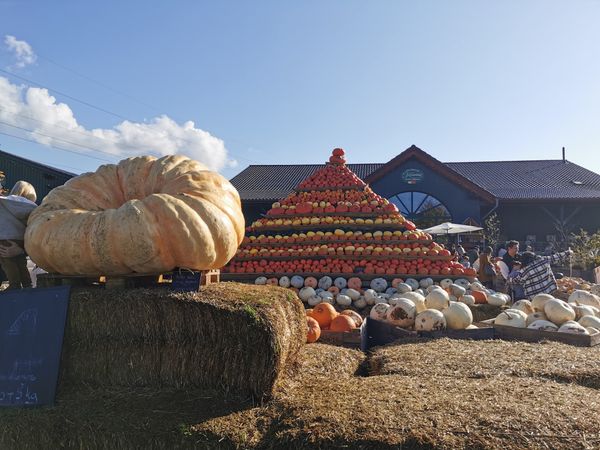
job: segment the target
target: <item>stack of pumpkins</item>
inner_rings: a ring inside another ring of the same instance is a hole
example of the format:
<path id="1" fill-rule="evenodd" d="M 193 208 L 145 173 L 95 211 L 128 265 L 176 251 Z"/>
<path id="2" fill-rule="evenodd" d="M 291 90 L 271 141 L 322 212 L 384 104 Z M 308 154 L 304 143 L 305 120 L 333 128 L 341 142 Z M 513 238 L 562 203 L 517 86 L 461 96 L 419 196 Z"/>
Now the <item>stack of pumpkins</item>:
<path id="1" fill-rule="evenodd" d="M 235 257 L 224 269 L 225 274 L 257 274 L 262 285 L 263 275 L 269 284 L 290 285 L 289 275 L 298 275 L 307 283 L 295 288 L 309 286 L 315 276 L 331 275 L 335 278 L 357 278 L 364 281 L 379 276 L 390 281 L 394 278 L 438 276 L 476 276 L 474 269 L 464 269 L 443 246 L 433 241 L 430 235 L 417 229 L 414 224 L 403 217 L 394 204 L 378 195 L 345 165 L 344 150 L 335 148 L 327 164 L 300 183 L 290 195 L 272 205 L 266 216 L 252 223 Z"/>
<path id="2" fill-rule="evenodd" d="M 585 335 L 593 335 L 600 332 L 600 297 L 584 290 L 575 290 L 570 295 L 567 302 L 556 298 L 549 294 L 538 294 L 531 300 L 520 300 L 516 302 L 508 309 L 499 314 L 495 319 L 495 325 L 514 327 L 542 331 L 552 331 Z"/>
<path id="3" fill-rule="evenodd" d="M 334 307 L 328 303 L 322 303 L 317 305 L 314 309 L 306 309 L 307 323 L 307 343 L 312 343 L 317 341 L 321 335 L 321 330 L 328 330 L 338 332 L 349 332 L 361 326 L 363 322 L 363 318 L 355 311 L 347 309 L 338 313 Z"/>

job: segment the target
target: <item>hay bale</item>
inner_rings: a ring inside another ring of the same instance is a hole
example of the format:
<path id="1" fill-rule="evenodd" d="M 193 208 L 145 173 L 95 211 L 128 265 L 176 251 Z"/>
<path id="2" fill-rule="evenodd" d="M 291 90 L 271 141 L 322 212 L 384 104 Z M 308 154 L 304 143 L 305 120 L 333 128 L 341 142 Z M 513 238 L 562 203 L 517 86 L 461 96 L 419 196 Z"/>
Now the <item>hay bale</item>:
<path id="1" fill-rule="evenodd" d="M 71 296 L 61 364 L 61 383 L 155 387 L 164 386 L 181 388 L 198 387 L 218 388 L 226 392 L 241 392 L 260 398 L 271 395 L 280 375 L 295 359 L 306 338 L 305 316 L 302 304 L 292 292 L 287 289 L 229 283 L 222 283 L 207 286 L 197 293 L 178 293 L 162 289 L 105 290 L 97 289 L 74 290 Z"/>
<path id="2" fill-rule="evenodd" d="M 462 378 L 486 378 L 502 375 L 517 377 L 541 377 L 600 389 L 600 365 L 598 361 L 600 354 L 600 347 L 582 348 L 556 342 L 531 343 L 500 341 L 460 341 L 448 339 L 415 339 L 402 345 L 389 345 L 373 349 L 369 362 L 369 375 L 397 375 Z"/>

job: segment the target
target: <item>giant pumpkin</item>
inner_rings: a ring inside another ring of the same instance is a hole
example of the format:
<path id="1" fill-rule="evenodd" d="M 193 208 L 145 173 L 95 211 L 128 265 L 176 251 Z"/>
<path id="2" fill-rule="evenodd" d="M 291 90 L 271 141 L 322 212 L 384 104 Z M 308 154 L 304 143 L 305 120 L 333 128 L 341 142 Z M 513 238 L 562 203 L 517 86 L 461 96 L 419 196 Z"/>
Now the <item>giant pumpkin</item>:
<path id="1" fill-rule="evenodd" d="M 116 275 L 134 272 L 144 273 L 168 271 L 176 267 L 204 270 L 222 267 L 233 257 L 244 236 L 244 219 L 238 192 L 225 178 L 195 161 L 180 155 L 159 158 L 145 156 L 126 159 L 115 165 L 103 165 L 96 172 L 83 174 L 71 179 L 63 186 L 53 189 L 29 218 L 25 238 L 26 251 L 39 266 L 48 271 L 64 274 Z"/>

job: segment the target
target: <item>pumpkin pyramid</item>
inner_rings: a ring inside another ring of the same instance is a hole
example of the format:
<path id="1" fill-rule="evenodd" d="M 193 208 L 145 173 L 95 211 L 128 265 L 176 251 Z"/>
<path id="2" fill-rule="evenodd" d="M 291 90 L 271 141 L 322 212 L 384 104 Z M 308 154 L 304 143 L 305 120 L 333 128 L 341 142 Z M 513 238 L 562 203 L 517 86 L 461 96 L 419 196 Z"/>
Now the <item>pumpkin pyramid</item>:
<path id="1" fill-rule="evenodd" d="M 365 281 L 378 277 L 389 279 L 409 277 L 416 278 L 434 276 L 473 276 L 470 272 L 464 273 L 461 264 L 452 261 L 453 256 L 441 245 L 433 241 L 431 235 L 419 230 L 400 214 L 396 205 L 378 195 L 346 165 L 344 151 L 338 148 L 333 151 L 328 163 L 301 182 L 291 194 L 273 205 L 264 217 L 252 223 L 234 259 L 222 271 L 231 274 L 228 279 L 248 280 L 257 275 L 268 277 L 275 285 L 278 277 L 295 275 L 317 277 L 328 275 L 332 277 L 353 277 Z"/>

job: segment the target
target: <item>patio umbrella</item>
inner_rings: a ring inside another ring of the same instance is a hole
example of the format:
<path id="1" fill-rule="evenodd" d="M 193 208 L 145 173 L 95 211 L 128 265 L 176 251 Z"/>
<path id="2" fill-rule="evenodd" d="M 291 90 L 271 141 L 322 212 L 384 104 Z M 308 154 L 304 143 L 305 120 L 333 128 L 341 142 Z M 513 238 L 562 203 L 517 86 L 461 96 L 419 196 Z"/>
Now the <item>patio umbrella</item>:
<path id="1" fill-rule="evenodd" d="M 482 230 L 483 228 L 479 227 L 461 224 L 447 222 L 439 225 L 434 226 L 424 230 L 422 230 L 428 233 L 436 235 L 443 234 L 459 234 Z"/>

